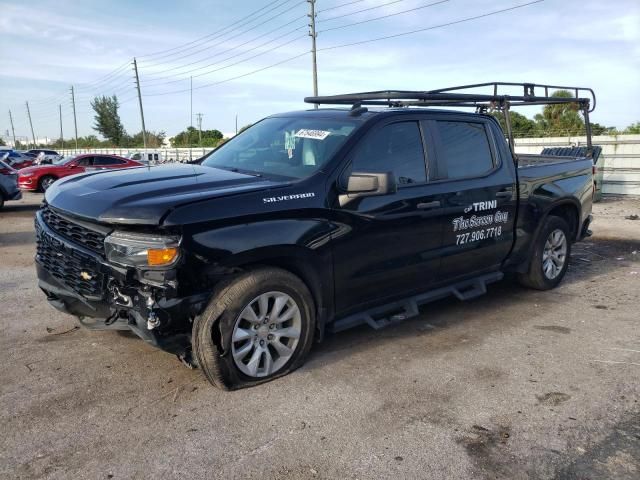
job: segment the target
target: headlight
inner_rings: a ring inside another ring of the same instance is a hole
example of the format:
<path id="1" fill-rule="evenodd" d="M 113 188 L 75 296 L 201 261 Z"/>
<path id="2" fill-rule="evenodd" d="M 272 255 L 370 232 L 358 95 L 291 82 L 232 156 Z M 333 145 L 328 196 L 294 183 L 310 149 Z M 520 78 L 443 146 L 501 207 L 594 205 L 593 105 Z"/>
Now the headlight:
<path id="1" fill-rule="evenodd" d="M 180 252 L 179 247 L 179 238 L 171 236 L 157 236 L 134 233 L 118 232 L 114 232 L 105 239 L 105 248 L 107 260 L 119 265 L 135 267 L 166 267 L 174 265 L 178 260 Z"/>
<path id="2" fill-rule="evenodd" d="M 30 177 L 34 175 L 34 173 L 32 172 L 28 173 L 20 173 L 18 174 L 22 177 Z"/>

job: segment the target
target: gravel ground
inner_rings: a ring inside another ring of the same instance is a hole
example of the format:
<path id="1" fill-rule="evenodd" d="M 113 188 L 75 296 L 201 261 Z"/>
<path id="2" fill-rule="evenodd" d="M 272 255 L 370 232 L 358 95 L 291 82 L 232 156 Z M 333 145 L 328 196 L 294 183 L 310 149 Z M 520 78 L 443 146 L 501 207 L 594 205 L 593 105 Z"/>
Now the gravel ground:
<path id="1" fill-rule="evenodd" d="M 291 375 L 257 388 L 228 393 L 210 387 L 198 370 L 187 370 L 176 359 L 128 335 L 77 329 L 74 319 L 50 308 L 37 288 L 33 262 L 34 246 L 33 215 L 41 196 L 29 194 L 20 202 L 8 203 L 0 214 L 0 376 L 0 478 L 154 478 L 367 479 L 371 478 L 640 479 L 640 222 L 624 218 L 640 212 L 640 199 L 609 198 L 595 206 L 594 236 L 574 248 L 573 262 L 563 285 L 551 292 L 525 291 L 508 280 L 492 286 L 486 296 L 464 303 L 449 299 L 428 306 L 420 317 L 378 332 L 360 328 L 332 336 L 314 349 L 306 366 Z"/>

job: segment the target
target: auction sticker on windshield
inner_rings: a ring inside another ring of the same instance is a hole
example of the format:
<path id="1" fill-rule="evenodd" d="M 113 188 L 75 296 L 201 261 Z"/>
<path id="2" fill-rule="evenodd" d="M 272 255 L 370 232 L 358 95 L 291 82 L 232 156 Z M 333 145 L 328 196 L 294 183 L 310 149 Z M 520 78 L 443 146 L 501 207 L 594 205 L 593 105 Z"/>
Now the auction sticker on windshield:
<path id="1" fill-rule="evenodd" d="M 304 138 L 314 139 L 319 140 L 323 140 L 329 136 L 331 132 L 327 131 L 318 130 L 304 129 L 300 129 L 296 134 L 295 132 L 295 137 Z"/>

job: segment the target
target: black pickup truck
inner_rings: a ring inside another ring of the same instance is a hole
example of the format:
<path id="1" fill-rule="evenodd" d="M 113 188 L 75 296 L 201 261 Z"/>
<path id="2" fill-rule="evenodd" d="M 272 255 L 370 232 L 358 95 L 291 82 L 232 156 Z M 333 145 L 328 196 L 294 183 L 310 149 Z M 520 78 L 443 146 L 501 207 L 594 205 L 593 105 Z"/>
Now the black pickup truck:
<path id="1" fill-rule="evenodd" d="M 543 290 L 556 287 L 566 273 L 572 244 L 590 233 L 593 184 L 592 159 L 514 155 L 511 135 L 505 135 L 488 109 L 498 109 L 507 120 L 510 106 L 560 102 L 568 99 L 534 95 L 534 85 L 525 84 L 523 96 L 461 93 L 453 89 L 424 92 L 377 92 L 305 99 L 312 104 L 352 104 L 351 108 L 322 108 L 270 116 L 242 132 L 196 164 L 178 164 L 78 175 L 54 183 L 36 215 L 37 253 L 35 260 L 40 287 L 53 307 L 75 316 L 88 328 L 131 330 L 146 341 L 178 356 L 186 364 L 199 366 L 211 383 L 223 388 L 250 386 L 284 375 L 302 364 L 313 343 L 330 333 L 365 323 L 377 328 L 417 315 L 421 304 L 452 294 L 463 301 L 486 292 L 486 286 L 512 271 L 525 286 Z M 436 110 L 422 106 L 476 106 L 477 112 Z M 588 125 L 589 99 L 573 98 L 584 111 Z"/>

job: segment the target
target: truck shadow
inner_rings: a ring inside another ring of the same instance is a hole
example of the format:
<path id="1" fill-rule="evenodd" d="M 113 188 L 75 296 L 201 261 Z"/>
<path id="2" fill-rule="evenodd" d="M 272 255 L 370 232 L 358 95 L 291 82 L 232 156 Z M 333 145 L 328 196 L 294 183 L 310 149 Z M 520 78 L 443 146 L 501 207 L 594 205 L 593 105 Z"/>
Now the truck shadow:
<path id="1" fill-rule="evenodd" d="M 588 240 L 574 245 L 570 267 L 562 284 L 556 289 L 549 291 L 537 291 L 521 287 L 513 276 L 508 276 L 501 282 L 488 286 L 487 295 L 465 302 L 450 297 L 422 306 L 418 316 L 376 331 L 367 326 L 362 326 L 340 333 L 328 335 L 323 343 L 315 347 L 309 360 L 309 368 L 321 368 L 370 349 L 384 349 L 386 355 L 380 355 L 381 366 L 388 363 L 387 353 L 401 351 L 407 342 L 402 342 L 419 336 L 426 337 L 425 342 L 419 342 L 420 351 L 410 351 L 412 355 L 427 356 L 483 342 L 485 338 L 506 329 L 515 328 L 566 303 L 568 297 L 573 297 L 594 308 L 607 310 L 608 306 L 600 304 L 595 293 L 600 287 L 597 278 L 622 268 L 637 265 L 640 271 L 640 240 L 606 238 Z M 560 326 L 547 329 L 555 334 L 570 334 L 570 329 Z"/>

